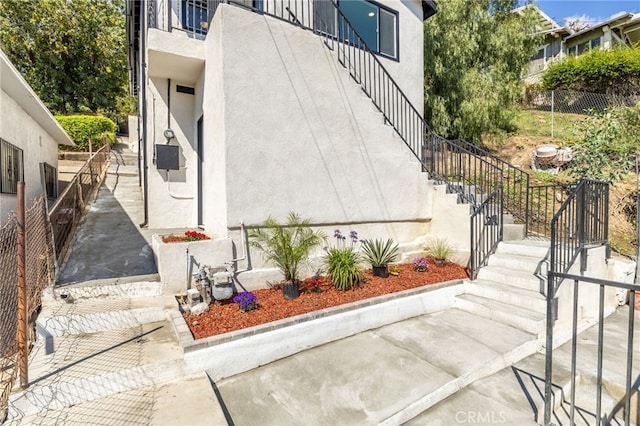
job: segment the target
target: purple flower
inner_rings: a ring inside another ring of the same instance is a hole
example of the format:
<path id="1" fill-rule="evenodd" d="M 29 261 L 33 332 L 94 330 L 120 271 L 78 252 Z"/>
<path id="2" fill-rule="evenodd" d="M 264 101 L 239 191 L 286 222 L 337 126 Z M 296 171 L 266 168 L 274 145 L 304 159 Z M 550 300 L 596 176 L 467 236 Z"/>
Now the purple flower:
<path id="1" fill-rule="evenodd" d="M 349 234 L 352 241 L 352 242 L 356 243 L 358 240 L 358 238 L 357 231 L 353 230 Z"/>
<path id="2" fill-rule="evenodd" d="M 418 258 L 413 261 L 414 269 L 415 271 L 422 272 L 427 271 L 429 267 L 429 264 L 426 258 L 422 257 L 423 258 Z"/>
<path id="3" fill-rule="evenodd" d="M 339 240 L 341 239 L 342 235 L 339 229 L 336 229 L 334 232 L 334 237 L 338 239 Z"/>
<path id="4" fill-rule="evenodd" d="M 248 311 L 253 310 L 257 308 L 257 299 L 255 295 L 251 292 L 246 292 L 246 291 L 237 294 L 233 299 L 233 302 L 238 304 L 241 311 Z"/>

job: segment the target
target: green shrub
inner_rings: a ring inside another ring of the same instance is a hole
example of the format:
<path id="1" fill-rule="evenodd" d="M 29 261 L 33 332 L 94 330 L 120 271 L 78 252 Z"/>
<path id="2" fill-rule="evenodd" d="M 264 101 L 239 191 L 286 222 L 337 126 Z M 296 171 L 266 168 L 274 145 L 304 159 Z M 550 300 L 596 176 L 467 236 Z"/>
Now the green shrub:
<path id="1" fill-rule="evenodd" d="M 595 49 L 578 57 L 571 56 L 564 60 L 551 65 L 543 75 L 543 86 L 545 90 L 562 89 L 621 95 L 628 95 L 637 93 L 640 88 L 640 49 L 624 47 L 620 47 L 612 50 Z"/>
<path id="2" fill-rule="evenodd" d="M 640 105 L 630 108 L 623 108 L 600 114 L 595 114 L 578 127 L 581 138 L 572 145 L 574 153 L 574 159 L 569 165 L 569 172 L 576 178 L 586 178 L 606 181 L 614 183 L 633 170 L 638 152 L 638 140 L 640 140 Z"/>
<path id="3" fill-rule="evenodd" d="M 90 139 L 93 152 L 103 146 L 102 139 L 105 133 L 110 143 L 115 143 L 115 138 L 116 124 L 111 120 L 107 118 L 99 116 L 77 115 L 69 116 L 55 116 L 56 119 L 77 145 L 74 147 L 65 147 L 65 149 L 80 151 L 89 151 L 89 143 Z"/>

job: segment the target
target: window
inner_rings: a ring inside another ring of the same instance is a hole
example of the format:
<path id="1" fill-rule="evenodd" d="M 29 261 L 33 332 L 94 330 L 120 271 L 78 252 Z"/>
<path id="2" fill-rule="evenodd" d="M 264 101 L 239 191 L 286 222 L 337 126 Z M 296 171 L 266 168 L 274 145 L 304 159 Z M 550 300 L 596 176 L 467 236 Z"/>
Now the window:
<path id="1" fill-rule="evenodd" d="M 46 163 L 40 163 L 41 177 L 44 192 L 48 198 L 53 199 L 57 198 L 58 191 L 57 188 L 57 173 L 56 168 Z"/>
<path id="2" fill-rule="evenodd" d="M 369 0 L 338 0 L 338 6 L 343 14 L 370 49 L 375 53 L 395 59 L 399 59 L 398 46 L 398 13 Z M 336 31 L 341 41 L 347 41 L 355 37 L 344 23 L 338 23 L 338 32 L 336 29 L 337 13 L 331 1 L 325 0 L 314 0 L 314 23 L 318 31 L 336 36 Z"/>
<path id="3" fill-rule="evenodd" d="M 600 37 L 597 38 L 593 39 L 592 39 L 590 43 L 591 50 L 599 46 L 601 41 Z"/>
<path id="4" fill-rule="evenodd" d="M 13 194 L 17 193 L 17 183 L 24 179 L 23 168 L 23 151 L 4 140 L 0 139 L 0 174 L 0 192 Z"/>
<path id="5" fill-rule="evenodd" d="M 206 34 L 208 29 L 208 8 L 206 0 L 182 0 L 182 20 L 183 28 L 189 31 L 192 31 L 198 34 Z"/>

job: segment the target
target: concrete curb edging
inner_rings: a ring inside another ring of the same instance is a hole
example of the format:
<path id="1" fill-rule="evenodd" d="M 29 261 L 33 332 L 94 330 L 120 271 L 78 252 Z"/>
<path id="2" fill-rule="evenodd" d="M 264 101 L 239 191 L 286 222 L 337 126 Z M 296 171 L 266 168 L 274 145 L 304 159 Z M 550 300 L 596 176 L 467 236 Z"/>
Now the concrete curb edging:
<path id="1" fill-rule="evenodd" d="M 399 321 L 445 309 L 452 306 L 454 297 L 464 292 L 463 280 L 455 280 L 444 283 L 433 284 L 418 288 L 339 306 L 225 334 L 195 341 L 181 314 L 177 311 L 171 311 L 170 316 L 183 351 L 188 371 L 192 372 L 206 370 L 212 380 L 218 380 L 244 372 L 297 353 L 301 351 Z"/>

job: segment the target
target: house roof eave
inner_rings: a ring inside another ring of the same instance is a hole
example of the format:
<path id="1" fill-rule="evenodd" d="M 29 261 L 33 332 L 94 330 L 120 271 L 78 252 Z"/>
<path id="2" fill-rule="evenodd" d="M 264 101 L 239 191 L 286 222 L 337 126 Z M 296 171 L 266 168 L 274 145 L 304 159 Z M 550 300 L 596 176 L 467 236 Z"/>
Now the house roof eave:
<path id="1" fill-rule="evenodd" d="M 426 20 L 437 13 L 438 9 L 437 4 L 434 0 L 422 0 L 423 20 Z"/>

